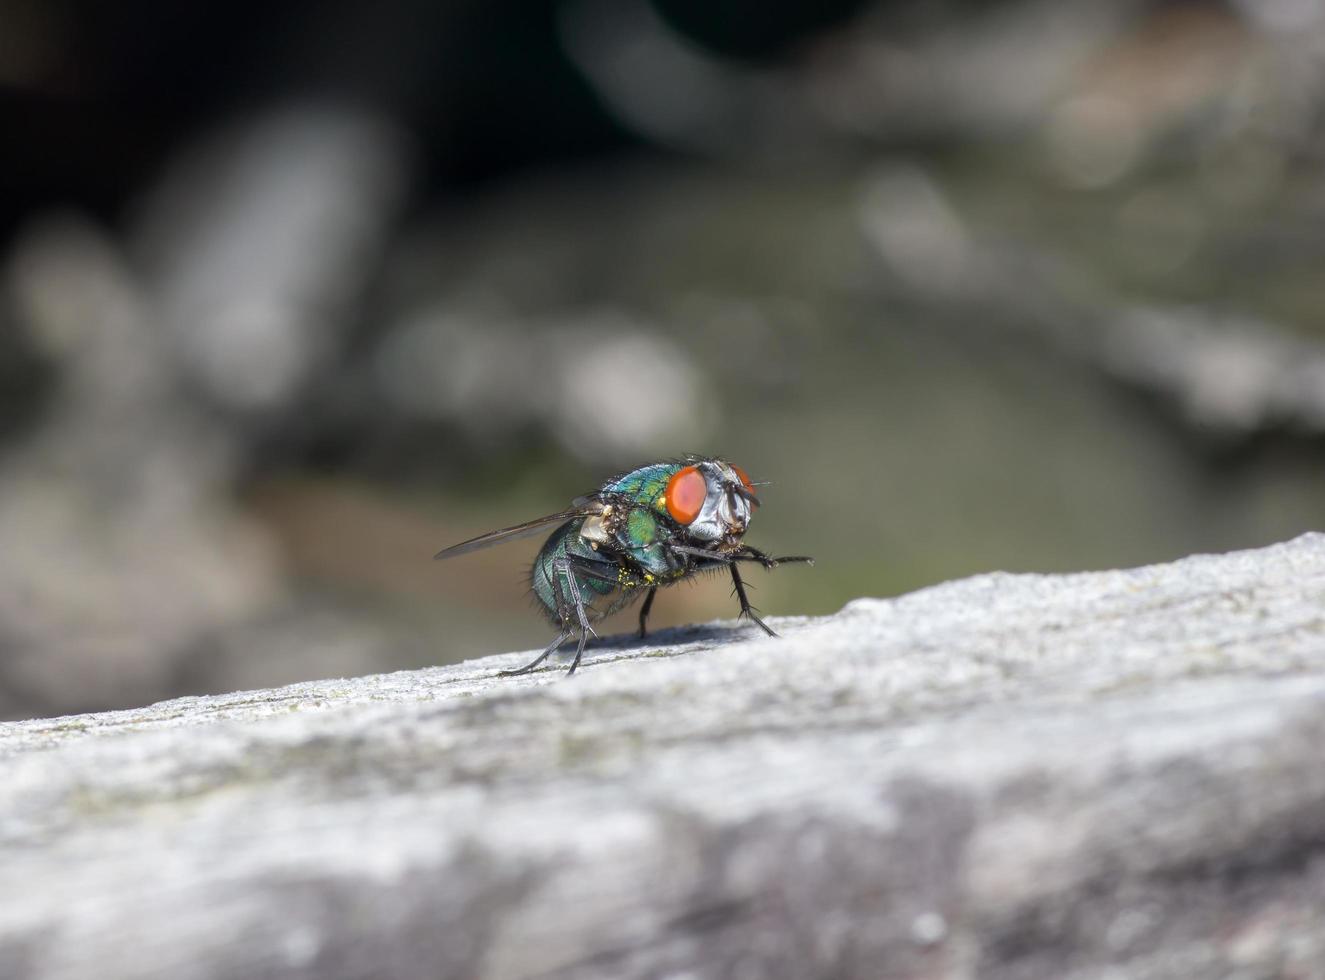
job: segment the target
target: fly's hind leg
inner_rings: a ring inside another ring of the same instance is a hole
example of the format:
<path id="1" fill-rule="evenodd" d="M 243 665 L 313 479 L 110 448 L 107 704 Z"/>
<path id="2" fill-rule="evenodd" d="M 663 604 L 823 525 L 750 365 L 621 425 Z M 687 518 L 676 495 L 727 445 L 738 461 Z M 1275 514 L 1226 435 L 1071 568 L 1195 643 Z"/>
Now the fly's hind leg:
<path id="1" fill-rule="evenodd" d="M 585 605 L 581 591 L 572 568 L 577 572 L 581 571 L 579 562 L 572 564 L 572 560 L 566 557 L 561 557 L 554 562 L 554 569 L 557 574 L 557 581 L 564 577 L 574 611 L 578 620 L 580 634 L 575 657 L 567 672 L 567 676 L 573 675 L 580 664 L 589 634 L 598 637 L 589 622 L 585 609 Z M 565 603 L 564 596 L 559 596 L 563 604 L 563 621 L 570 628 L 568 610 L 564 609 Z"/>
<path id="2" fill-rule="evenodd" d="M 628 591 L 642 587 L 650 578 L 646 576 L 642 579 L 638 572 L 633 572 L 610 563 L 583 558 L 571 555 L 566 560 L 575 573 L 588 579 L 602 581 Z M 645 602 L 640 614 L 640 636 L 644 637 L 645 623 L 657 589 L 657 586 L 649 586 Z M 579 653 L 570 671 L 572 674 L 579 661 Z"/>
<path id="3" fill-rule="evenodd" d="M 516 676 L 531 672 L 543 661 L 560 647 L 570 636 L 570 632 L 563 630 L 541 654 L 526 665 L 516 669 L 499 671 L 498 676 Z"/>
<path id="4" fill-rule="evenodd" d="M 575 673 L 581 661 L 589 635 L 598 636 L 588 618 L 581 585 L 577 577 L 604 582 L 626 589 L 638 588 L 644 584 L 637 575 L 626 573 L 615 565 L 570 554 L 557 558 L 553 563 L 552 585 L 556 601 L 559 635 L 537 659 L 517 670 L 500 672 L 503 677 L 529 672 L 578 631 L 579 635 L 575 657 L 567 672 L 568 676 Z M 656 589 L 651 587 L 641 618 L 641 627 Z"/>
<path id="5" fill-rule="evenodd" d="M 590 624 L 585 609 L 585 605 L 579 585 L 572 571 L 572 563 L 570 559 L 564 557 L 557 559 L 554 563 L 554 569 L 560 576 L 564 577 L 571 600 L 569 604 L 565 603 L 564 597 L 560 597 L 564 605 L 573 607 L 583 639 L 590 634 L 597 635 Z M 575 571 L 581 571 L 576 562 Z M 563 615 L 570 611 L 564 610 Z"/>
<path id="6" fill-rule="evenodd" d="M 646 622 L 657 592 L 657 586 L 649 588 L 639 614 L 639 627 L 638 635 L 641 640 L 646 636 Z"/>
<path id="7" fill-rule="evenodd" d="M 588 619 L 582 594 L 567 558 L 563 557 L 553 561 L 554 574 L 551 581 L 557 604 L 559 634 L 545 650 L 531 662 L 517 669 L 499 672 L 499 676 L 515 676 L 530 672 L 558 649 L 578 629 L 580 635 L 575 658 L 567 674 L 573 674 L 578 666 L 589 635 L 597 636 Z M 572 611 L 578 623 L 572 622 Z"/>
<path id="8" fill-rule="evenodd" d="M 734 585 L 734 594 L 738 597 L 741 607 L 740 615 L 748 617 L 762 629 L 769 637 L 778 635 L 757 615 L 756 611 L 749 602 L 743 581 L 738 570 L 737 564 L 734 562 L 728 565 Z"/>

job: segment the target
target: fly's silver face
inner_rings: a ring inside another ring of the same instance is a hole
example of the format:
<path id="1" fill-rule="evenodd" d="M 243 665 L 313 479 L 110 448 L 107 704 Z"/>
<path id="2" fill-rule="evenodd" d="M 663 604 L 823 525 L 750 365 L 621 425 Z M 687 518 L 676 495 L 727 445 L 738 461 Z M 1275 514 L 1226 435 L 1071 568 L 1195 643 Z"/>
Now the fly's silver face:
<path id="1" fill-rule="evenodd" d="M 748 529 L 753 509 L 757 504 L 757 499 L 749 479 L 741 469 L 725 462 L 716 460 L 699 463 L 697 467 L 705 482 L 704 500 L 697 516 L 686 529 L 689 535 L 701 541 L 721 541 L 726 546 L 735 547 Z"/>

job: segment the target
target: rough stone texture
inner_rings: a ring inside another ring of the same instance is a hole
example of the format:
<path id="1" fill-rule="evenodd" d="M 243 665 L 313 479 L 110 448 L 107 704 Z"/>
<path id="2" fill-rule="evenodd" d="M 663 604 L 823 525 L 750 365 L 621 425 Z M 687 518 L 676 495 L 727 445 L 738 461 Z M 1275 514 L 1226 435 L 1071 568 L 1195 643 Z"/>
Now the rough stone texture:
<path id="1" fill-rule="evenodd" d="M 37 977 L 845 977 L 1144 978 L 1325 977 L 1325 535 L 1310 535 L 1275 547 L 1133 570 L 1058 576 L 990 574 L 890 600 L 860 599 L 824 620 L 779 619 L 780 640 L 726 623 L 600 644 L 582 675 L 494 679 L 525 654 L 430 670 L 169 702 L 138 710 L 0 725 L 0 976 Z"/>

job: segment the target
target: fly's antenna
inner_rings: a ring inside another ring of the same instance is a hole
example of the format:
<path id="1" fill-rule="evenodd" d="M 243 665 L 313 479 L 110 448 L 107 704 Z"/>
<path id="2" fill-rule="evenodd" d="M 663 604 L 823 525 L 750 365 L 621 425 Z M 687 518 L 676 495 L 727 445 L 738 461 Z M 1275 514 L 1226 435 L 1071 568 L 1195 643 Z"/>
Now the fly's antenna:
<path id="1" fill-rule="evenodd" d="M 729 492 L 733 493 L 745 500 L 757 508 L 760 502 L 754 493 L 743 485 L 732 483 L 727 483 Z"/>

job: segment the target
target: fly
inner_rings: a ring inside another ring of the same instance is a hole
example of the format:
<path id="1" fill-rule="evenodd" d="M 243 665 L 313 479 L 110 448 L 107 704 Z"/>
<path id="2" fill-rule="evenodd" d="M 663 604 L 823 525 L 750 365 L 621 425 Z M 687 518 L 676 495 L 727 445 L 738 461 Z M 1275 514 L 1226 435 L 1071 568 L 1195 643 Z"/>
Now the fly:
<path id="1" fill-rule="evenodd" d="M 559 634 L 540 655 L 521 668 L 499 672 L 505 677 L 528 673 L 578 633 L 577 653 L 567 673 L 572 675 L 579 666 L 593 623 L 644 597 L 639 616 L 639 637 L 645 637 L 647 619 L 658 589 L 711 570 L 728 570 L 741 612 L 770 636 L 776 635 L 750 605 L 738 567 L 741 562 L 758 563 L 768 570 L 785 563 L 814 561 L 806 556 L 772 557 L 742 542 L 754 509 L 760 506 L 754 485 L 742 469 L 718 458 L 688 457 L 681 461 L 649 464 L 607 481 L 599 490 L 574 500 L 568 509 L 467 540 L 437 553 L 436 559 L 452 558 L 506 541 L 537 533 L 549 525 L 557 524 L 535 558 L 530 574 L 531 590 Z M 607 598 L 606 607 L 598 611 L 589 604 L 596 598 Z"/>

